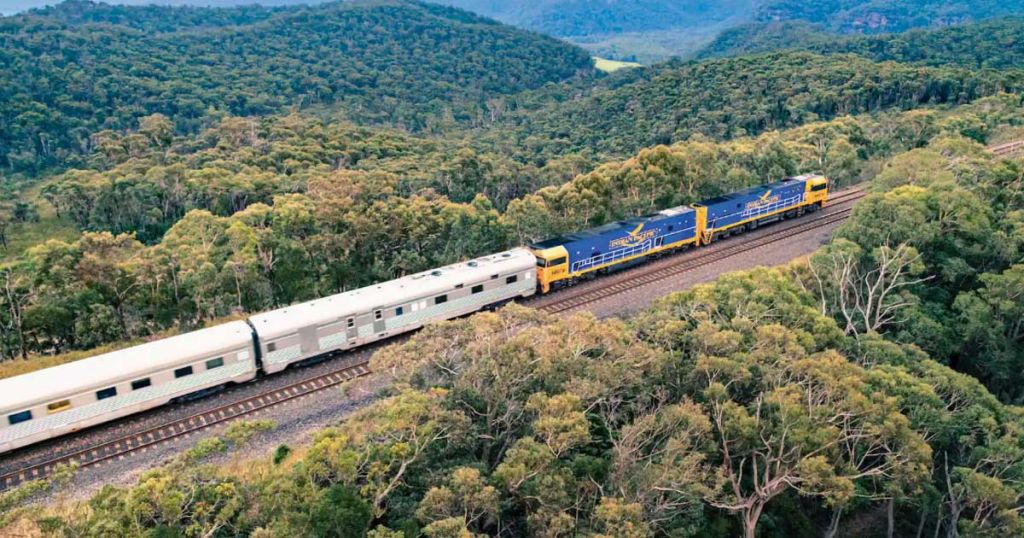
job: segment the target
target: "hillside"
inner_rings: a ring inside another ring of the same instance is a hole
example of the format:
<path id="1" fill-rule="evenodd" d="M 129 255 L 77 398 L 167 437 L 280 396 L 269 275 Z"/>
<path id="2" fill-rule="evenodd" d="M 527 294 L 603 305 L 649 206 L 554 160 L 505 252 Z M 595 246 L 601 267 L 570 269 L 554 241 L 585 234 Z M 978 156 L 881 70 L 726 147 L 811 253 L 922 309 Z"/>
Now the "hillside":
<path id="1" fill-rule="evenodd" d="M 823 31 L 821 27 L 798 21 L 743 25 L 721 34 L 710 44 L 694 56 L 700 59 L 761 53 L 778 50 L 797 49 L 813 51 L 822 54 L 855 54 L 876 61 L 893 61 L 918 65 L 1002 69 L 1024 67 L 1024 19 L 1010 17 L 931 30 L 916 29 L 901 33 L 841 38 Z"/>
<path id="2" fill-rule="evenodd" d="M 468 121 L 484 112 L 488 98 L 509 94 L 592 72 L 592 61 L 585 51 L 556 40 L 502 25 L 459 10 L 399 0 L 379 0 L 286 9 L 278 12 L 249 8 L 224 11 L 192 9 L 174 11 L 176 21 L 162 33 L 152 33 L 151 26 L 164 24 L 166 8 L 104 7 L 76 1 L 45 11 L 0 19 L 0 101 L 10 104 L 0 111 L 0 159 L 9 170 L 33 171 L 48 166 L 72 163 L 96 141 L 91 136 L 104 129 L 119 131 L 136 126 L 139 117 L 154 113 L 165 114 L 179 132 L 192 132 L 224 115 L 262 115 L 293 107 L 330 105 L 354 120 L 391 124 L 414 130 L 426 130 L 445 121 Z M 208 27 L 194 28 L 193 19 Z"/>
<path id="3" fill-rule="evenodd" d="M 212 9 L 190 5 L 173 6 L 147 4 L 129 8 L 121 3 L 110 3 L 87 0 L 66 0 L 57 4 L 37 9 L 25 15 L 42 18 L 70 26 L 97 25 L 111 25 L 149 32 L 168 33 L 182 30 L 209 29 L 233 26 L 242 26 L 260 22 L 284 11 L 284 9 L 249 3 L 230 9 Z"/>
<path id="4" fill-rule="evenodd" d="M 586 89 L 561 89 L 557 92 L 537 92 L 517 97 L 518 111 L 490 128 L 481 136 L 510 151 L 531 158 L 583 151 L 619 157 L 650 145 L 670 143 L 701 135 L 715 139 L 727 139 L 844 115 L 965 102 L 1001 91 L 1014 91 L 1024 82 L 1021 72 L 976 71 L 950 67 L 918 67 L 895 63 L 878 63 L 852 55 L 825 56 L 802 51 L 700 62 L 675 62 L 618 73 Z"/>
<path id="5" fill-rule="evenodd" d="M 467 260 L 811 172 L 831 179 L 826 212 L 736 238 L 656 263 L 701 264 L 772 238 L 775 255 L 810 253 L 783 266 L 730 273 L 643 307 L 638 292 L 620 304 L 622 317 L 598 318 L 587 312 L 546 315 L 535 301 L 467 315 L 266 380 L 124 421 L 21 454 L 39 462 L 113 432 L 138 440 L 137 429 L 270 390 L 368 356 L 371 373 L 275 411 L 251 409 L 260 419 L 195 431 L 103 466 L 49 466 L 50 476 L 0 493 L 0 536 L 271 538 L 725 538 L 1024 537 L 1024 158 L 991 152 L 991 144 L 1024 139 L 1024 19 L 996 17 L 1021 2 L 763 0 L 755 22 L 752 0 L 507 0 L 445 0 L 470 10 L 406 0 L 361 0 L 312 6 L 204 8 L 110 6 L 76 0 L 0 21 L 0 378 Z M 154 394 L 158 373 L 80 391 L 119 398 L 89 405 L 60 394 L 30 409 L 28 427 Z M 549 32 L 621 59 L 627 49 L 653 57 L 689 47 L 740 21 L 751 22 L 720 35 L 699 57 L 602 73 L 584 48 L 524 28 Z M 257 365 L 316 340 L 326 347 L 345 316 L 293 339 L 258 331 Z M 166 363 L 167 387 L 238 369 L 188 352 L 202 371 Z M 392 323 L 435 314 L 417 302 L 372 306 Z M 848 213 L 833 202 L 851 185 L 865 194 Z M 21 400 L 0 414 L 3 428 L 27 418 Z M 458 308 L 462 297 L 440 290 L 431 307 Z M 620 289 L 630 272 L 585 284 Z M 33 477 L 15 453 L 0 468 Z M 753 250 L 726 263 L 761 264 L 767 260 Z M 666 292 L 649 281 L 642 295 Z M 572 301 L 571 289 L 547 299 Z"/>
<path id="6" fill-rule="evenodd" d="M 1024 422 L 1019 405 L 1021 390 L 1020 294 L 1024 280 L 1021 193 L 1010 189 L 1019 178 L 1020 162 L 1001 162 L 948 127 L 1002 108 L 997 98 L 952 116 L 909 113 L 885 127 L 848 119 L 734 143 L 689 143 L 651 149 L 576 182 L 593 197 L 611 204 L 640 202 L 622 194 L 650 180 L 718 179 L 723 166 L 751 171 L 769 162 L 783 167 L 874 146 L 908 124 L 925 123 L 911 151 L 898 151 L 869 185 L 871 192 L 821 251 L 787 266 L 732 273 L 664 299 L 628 319 L 597 319 L 587 312 L 558 317 L 516 305 L 427 327 L 410 338 L 375 351 L 369 366 L 389 384 L 374 400 L 310 434 L 296 432 L 254 452 L 245 443 L 276 425 L 266 420 L 236 423 L 126 484 L 109 484 L 83 501 L 63 492 L 64 480 L 36 483 L 0 498 L 0 529 L 62 531 L 63 535 L 168 536 L 369 536 L 373 538 L 566 535 L 618 538 L 733 536 L 772 538 L 834 535 L 849 526 L 868 536 L 914 537 L 923 528 L 948 536 L 1017 536 L 1024 523 L 1017 508 L 1024 499 Z M 95 261 L 97 241 L 87 240 L 84 253 L 55 245 L 41 258 L 56 282 L 77 256 Z M 303 203 L 294 196 L 273 220 L 253 213 L 230 224 L 233 237 L 248 237 L 246 227 L 267 220 L 293 226 Z M 882 285 L 899 291 L 878 310 L 849 300 L 875 292 Z M 18 506 L 25 499 L 51 490 L 59 493 L 44 509 Z M 1019 107 L 1009 106 L 999 120 L 1021 121 Z M 822 134 L 837 144 L 815 147 Z M 331 404 L 350 401 L 340 392 Z"/>
<path id="7" fill-rule="evenodd" d="M 807 2 L 800 0 L 765 0 L 757 6 L 755 19 L 759 21 L 775 21 L 800 20 L 820 25 L 838 33 L 868 33 L 897 32 L 916 27 L 945 26 L 980 20 L 993 17 L 1024 13 L 1024 3 L 1020 0 L 975 0 L 968 2 L 945 0 L 823 0 L 815 2 Z"/>
<path id="8" fill-rule="evenodd" d="M 833 42 L 843 38 L 825 30 L 822 26 L 804 21 L 791 20 L 789 21 L 754 22 L 737 25 L 721 32 L 711 41 L 693 54 L 691 58 L 697 60 L 758 54 L 767 52 L 810 48 L 817 44 Z"/>

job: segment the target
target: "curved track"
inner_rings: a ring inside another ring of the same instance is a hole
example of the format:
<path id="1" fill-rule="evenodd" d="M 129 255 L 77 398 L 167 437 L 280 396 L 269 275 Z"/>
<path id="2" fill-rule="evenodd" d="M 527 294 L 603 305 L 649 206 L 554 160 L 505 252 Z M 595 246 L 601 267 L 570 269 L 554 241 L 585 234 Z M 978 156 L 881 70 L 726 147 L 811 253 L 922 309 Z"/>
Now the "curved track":
<path id="1" fill-rule="evenodd" d="M 0 474 L 0 491 L 9 489 L 27 481 L 46 478 L 60 465 L 76 464 L 81 468 L 124 459 L 132 454 L 194 433 L 207 428 L 239 419 L 301 397 L 316 393 L 369 374 L 368 359 L 310 376 L 293 383 L 153 426 L 136 428 L 129 432 L 87 447 L 64 452 L 54 449 L 55 455 L 41 461 L 33 461 L 16 451 L 2 467 L 15 470 Z M 866 195 L 862 188 L 836 191 L 825 210 L 792 220 L 784 221 L 727 241 L 721 240 L 707 247 L 668 257 L 620 271 L 573 288 L 568 288 L 550 295 L 529 299 L 526 304 L 551 313 L 559 313 L 577 309 L 594 302 L 628 292 L 638 286 L 649 285 L 690 270 L 770 244 L 784 241 L 805 231 L 846 219 L 851 211 L 855 201 Z M 77 434 L 70 434 L 63 439 L 71 440 Z"/>
<path id="2" fill-rule="evenodd" d="M 106 442 L 40 462 L 0 476 L 0 492 L 28 481 L 48 477 L 59 465 L 75 463 L 80 467 L 92 466 L 109 461 L 122 459 L 130 454 L 173 439 L 185 436 L 212 426 L 232 421 L 304 396 L 336 386 L 355 378 L 370 374 L 367 361 L 282 387 L 267 393 L 249 397 L 190 416 L 140 431 Z"/>
<path id="3" fill-rule="evenodd" d="M 23 451 L 17 451 L 0 459 L 0 469 L 15 469 L 0 472 L 0 492 L 28 481 L 48 477 L 58 465 L 74 463 L 83 468 L 120 460 L 156 445 L 174 440 L 213 426 L 229 422 L 335 386 L 370 373 L 366 359 L 319 373 L 286 385 L 268 390 L 157 425 L 129 426 L 130 433 L 116 434 L 112 440 L 103 441 L 87 447 L 62 451 L 56 446 L 52 448 L 53 457 L 39 459 L 26 456 Z M 532 298 L 525 303 L 550 313 L 561 313 L 579 309 L 596 302 L 630 292 L 639 286 L 647 286 L 698 268 L 775 243 L 780 243 L 808 231 L 845 220 L 849 216 L 855 202 L 866 195 L 862 187 L 835 192 L 823 211 L 773 225 L 724 242 L 720 240 L 707 247 L 674 255 L 617 272 L 550 295 Z M 987 148 L 997 157 L 1010 158 L 1024 153 L 1024 139 Z M 70 434 L 63 439 L 69 442 L 79 434 Z"/>

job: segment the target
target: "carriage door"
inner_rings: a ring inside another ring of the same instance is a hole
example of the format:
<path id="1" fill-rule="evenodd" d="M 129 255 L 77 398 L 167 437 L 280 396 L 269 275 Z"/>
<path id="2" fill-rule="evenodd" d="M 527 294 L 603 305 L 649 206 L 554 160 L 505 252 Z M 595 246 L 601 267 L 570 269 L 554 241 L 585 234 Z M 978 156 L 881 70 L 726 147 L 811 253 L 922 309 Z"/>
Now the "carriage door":
<path id="1" fill-rule="evenodd" d="M 301 352 L 303 356 L 319 351 L 320 350 L 317 333 L 317 326 L 307 327 L 299 329 L 300 344 Z"/>
<path id="2" fill-rule="evenodd" d="M 385 332 L 386 328 L 384 318 L 384 311 L 383 307 L 379 308 L 372 309 L 373 321 L 373 328 L 375 334 L 380 334 Z"/>
<path id="3" fill-rule="evenodd" d="M 347 340 L 351 342 L 356 340 L 358 336 L 358 328 L 356 324 L 357 320 L 357 316 L 353 316 L 346 319 L 346 330 Z"/>

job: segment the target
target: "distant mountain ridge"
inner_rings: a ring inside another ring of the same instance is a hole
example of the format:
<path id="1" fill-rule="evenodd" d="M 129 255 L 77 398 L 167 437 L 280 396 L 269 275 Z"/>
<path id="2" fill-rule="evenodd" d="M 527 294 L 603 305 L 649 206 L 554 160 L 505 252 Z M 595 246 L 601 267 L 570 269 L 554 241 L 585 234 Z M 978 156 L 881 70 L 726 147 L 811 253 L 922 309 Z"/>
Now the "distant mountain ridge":
<path id="1" fill-rule="evenodd" d="M 711 40 L 719 31 L 737 23 L 750 20 L 756 0 L 428 0 L 421 1 L 460 8 L 511 25 L 565 39 L 585 47 L 595 55 L 624 60 L 639 59 L 648 63 L 691 52 Z M 237 7 L 258 5 L 271 7 L 346 1 L 342 0 L 104 0 L 110 4 L 131 5 Z M 57 0 L 10 0 L 0 8 L 0 13 L 10 13 L 55 4 Z"/>
<path id="2" fill-rule="evenodd" d="M 797 45 L 806 44 L 829 34 L 873 34 L 899 32 L 913 28 L 943 27 L 1009 15 L 1024 14 L 1024 0 L 979 0 L 968 2 L 952 0 L 822 0 L 815 2 L 799 0 L 420 0 L 424 2 L 456 7 L 515 26 L 561 38 L 586 48 L 594 55 L 611 59 L 654 63 L 674 56 L 687 57 L 707 47 L 721 32 L 727 32 L 724 38 L 750 38 L 762 44 L 767 40 L 793 39 Z M 203 5 L 222 7 L 259 4 L 270 7 L 345 0 L 107 0 L 114 4 Z M 49 0 L 9 0 L 1 9 L 11 11 L 53 2 Z M 729 49 L 739 50 L 764 47 L 738 42 Z M 257 8 L 248 6 L 253 16 L 258 16 Z M 801 24 L 806 33 L 792 30 Z"/>
<path id="3" fill-rule="evenodd" d="M 663 30 L 699 25 L 728 19 L 740 12 L 748 11 L 754 5 L 754 0 L 541 0 L 526 2 L 491 0 L 428 0 L 483 14 L 508 23 L 561 37 L 580 37 L 605 34 Z"/>
<path id="4" fill-rule="evenodd" d="M 756 0 L 492 0 L 425 0 L 473 11 L 506 23 L 562 38 L 582 46 L 599 56 L 625 60 L 637 60 L 648 63 L 683 55 L 702 46 L 721 30 L 731 25 L 751 19 Z"/>
<path id="5" fill-rule="evenodd" d="M 762 22 L 773 21 L 801 20 L 820 25 L 837 33 L 872 33 L 897 32 L 920 27 L 947 26 L 1002 16 L 1024 13 L 1024 0 L 973 0 L 969 2 L 950 0 L 819 0 L 812 2 L 801 0 L 764 0 L 758 3 L 755 19 Z"/>
<path id="6" fill-rule="evenodd" d="M 783 21 L 741 25 L 724 32 L 693 57 L 699 60 L 713 58 L 759 54 L 783 50 L 807 50 L 822 54 L 856 54 L 875 61 L 892 61 L 920 65 L 1003 69 L 1024 67 L 1024 17 L 1006 17 L 940 28 L 922 28 L 891 34 L 837 36 L 826 31 L 824 27 L 803 21 Z"/>

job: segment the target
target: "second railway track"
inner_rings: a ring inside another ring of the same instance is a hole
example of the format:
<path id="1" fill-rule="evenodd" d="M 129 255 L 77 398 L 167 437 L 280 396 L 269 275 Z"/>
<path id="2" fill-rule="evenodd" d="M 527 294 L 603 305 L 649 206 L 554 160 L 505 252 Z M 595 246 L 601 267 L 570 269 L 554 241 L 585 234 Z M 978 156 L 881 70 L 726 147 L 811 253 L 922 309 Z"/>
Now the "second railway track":
<path id="1" fill-rule="evenodd" d="M 1023 152 L 1024 152 L 1024 139 L 989 147 L 988 150 L 998 157 L 1003 158 L 1008 158 L 1013 157 Z"/>
<path id="2" fill-rule="evenodd" d="M 8 490 L 28 481 L 47 478 L 61 465 L 74 464 L 85 468 L 123 459 L 133 454 L 214 426 L 227 423 L 336 386 L 371 373 L 367 361 L 363 360 L 297 381 L 293 383 L 154 426 L 142 428 L 84 448 L 71 450 L 50 458 L 18 465 L 15 453 L 14 469 L 0 474 L 0 491 Z M 561 313 L 628 292 L 638 286 L 645 286 L 718 261 L 789 238 L 819 227 L 845 220 L 851 211 L 854 202 L 866 195 L 862 188 L 836 192 L 825 210 L 802 218 L 784 226 L 777 225 L 735 239 L 716 249 L 689 251 L 692 255 L 669 256 L 653 263 L 637 266 L 588 283 L 593 284 L 568 289 L 528 301 L 527 305 L 552 313 Z"/>

